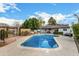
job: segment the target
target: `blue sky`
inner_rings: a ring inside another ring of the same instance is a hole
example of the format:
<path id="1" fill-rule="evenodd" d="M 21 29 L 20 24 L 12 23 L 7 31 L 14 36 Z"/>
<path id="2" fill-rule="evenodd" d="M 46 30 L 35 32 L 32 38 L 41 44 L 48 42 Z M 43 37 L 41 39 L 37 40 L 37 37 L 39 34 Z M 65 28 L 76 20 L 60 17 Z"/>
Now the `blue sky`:
<path id="1" fill-rule="evenodd" d="M 10 24 L 7 22 L 11 21 L 10 22 L 11 25 L 13 21 L 14 22 L 15 21 L 22 22 L 26 19 L 30 17 L 35 17 L 39 16 L 40 17 L 47 22 L 50 17 L 54 17 L 56 19 L 57 23 L 64 24 L 71 24 L 73 22 L 77 22 L 76 16 L 75 18 L 73 15 L 73 14 L 77 13 L 78 15 L 79 11 L 79 4 L 75 3 L 56 3 L 58 4 L 54 3 L 8 3 L 10 4 L 6 3 L 1 3 L 0 6 L 0 22 L 3 22 Z"/>

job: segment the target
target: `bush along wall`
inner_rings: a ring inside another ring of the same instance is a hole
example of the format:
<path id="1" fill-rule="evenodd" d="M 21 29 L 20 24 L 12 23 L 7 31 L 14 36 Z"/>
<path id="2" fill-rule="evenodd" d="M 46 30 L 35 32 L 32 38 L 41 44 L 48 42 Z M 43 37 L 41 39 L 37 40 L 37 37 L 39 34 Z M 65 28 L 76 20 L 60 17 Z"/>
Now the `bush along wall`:
<path id="1" fill-rule="evenodd" d="M 54 34 L 63 35 L 63 32 L 58 32 L 58 30 L 56 30 L 53 32 Z"/>
<path id="2" fill-rule="evenodd" d="M 74 40 L 76 44 L 78 51 L 79 53 L 79 23 L 77 24 L 73 24 L 72 27 L 74 36 Z"/>
<path id="3" fill-rule="evenodd" d="M 79 24 L 74 24 L 72 25 L 74 36 L 78 41 L 79 43 Z"/>

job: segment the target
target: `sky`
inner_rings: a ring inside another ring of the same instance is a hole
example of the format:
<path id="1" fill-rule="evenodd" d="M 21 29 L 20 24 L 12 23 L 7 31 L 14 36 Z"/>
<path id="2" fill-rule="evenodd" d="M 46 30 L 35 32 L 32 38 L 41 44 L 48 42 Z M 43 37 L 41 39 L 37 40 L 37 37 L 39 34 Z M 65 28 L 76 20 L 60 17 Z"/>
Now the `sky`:
<path id="1" fill-rule="evenodd" d="M 41 17 L 43 21 L 44 19 L 45 23 L 46 25 L 47 23 L 49 18 L 52 17 L 55 19 L 56 19 L 57 23 L 60 24 L 70 24 L 74 23 L 72 22 L 77 23 L 77 19 L 74 15 L 74 14 L 78 14 L 79 12 L 79 3 L 0 3 L 0 23 L 6 23 L 10 25 L 13 25 L 13 23 L 18 22 L 21 24 L 27 19 L 29 18 L 36 17 Z"/>

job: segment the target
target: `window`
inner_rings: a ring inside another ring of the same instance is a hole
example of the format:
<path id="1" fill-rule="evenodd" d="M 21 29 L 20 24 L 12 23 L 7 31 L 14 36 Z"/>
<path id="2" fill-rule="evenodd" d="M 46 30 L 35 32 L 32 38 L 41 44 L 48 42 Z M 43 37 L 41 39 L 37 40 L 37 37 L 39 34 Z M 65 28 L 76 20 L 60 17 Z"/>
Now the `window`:
<path id="1" fill-rule="evenodd" d="M 67 29 L 63 29 L 63 31 L 67 31 Z"/>

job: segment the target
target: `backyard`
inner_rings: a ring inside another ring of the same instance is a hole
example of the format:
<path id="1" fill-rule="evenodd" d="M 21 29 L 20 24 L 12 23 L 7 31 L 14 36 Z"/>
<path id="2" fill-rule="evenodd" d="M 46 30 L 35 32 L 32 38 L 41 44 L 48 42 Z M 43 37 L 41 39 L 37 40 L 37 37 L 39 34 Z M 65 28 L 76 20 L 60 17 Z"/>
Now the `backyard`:
<path id="1" fill-rule="evenodd" d="M 26 36 L 28 37 L 25 36 L 23 37 L 17 37 L 16 36 L 17 40 L 10 44 L 3 47 L 0 47 L 0 55 L 5 56 L 78 56 L 77 46 L 76 48 L 76 46 L 73 38 L 62 36 L 56 37 L 56 40 L 59 46 L 59 47 L 54 49 L 48 48 L 50 49 L 36 48 L 25 48 L 21 46 L 21 43 L 25 41 L 25 39 L 27 39 L 31 36 Z M 15 38 L 14 37 L 14 39 L 15 39 Z M 8 53 L 8 51 L 9 51 L 9 52 Z M 15 53 L 15 51 L 16 51 L 16 52 Z"/>
<path id="2" fill-rule="evenodd" d="M 37 19 L 36 18 L 31 18 L 31 19 L 29 19 L 29 21 L 25 21 L 22 26 L 24 26 L 19 29 L 19 31 L 17 28 L 18 35 L 17 32 L 15 36 L 14 33 L 12 37 L 7 33 L 6 33 L 6 31 L 5 30 L 1 30 L 0 33 L 0 37 L 2 42 L 0 42 L 0 55 L 6 55 L 4 56 L 9 55 L 15 55 L 13 56 L 20 55 L 32 55 L 32 56 L 36 55 L 41 56 L 39 55 L 47 56 L 51 55 L 50 56 L 54 55 L 52 56 L 57 55 L 55 56 L 61 55 L 66 56 L 69 55 L 67 56 L 71 55 L 76 56 L 78 55 L 78 51 L 74 40 L 72 36 L 66 36 L 63 34 L 64 32 L 65 31 L 61 32 L 63 33 L 59 32 L 58 33 L 59 29 L 57 31 L 57 27 L 60 28 L 60 26 L 62 26 L 62 28 L 67 28 L 69 31 L 69 29 L 68 25 L 60 25 L 57 24 L 56 26 L 56 21 L 52 18 L 50 18 L 48 22 L 49 22 L 49 25 L 45 27 L 40 28 L 40 26 L 38 25 L 42 23 L 39 22 L 39 24 L 38 23 Z M 52 34 L 53 34 L 56 36 L 54 37 L 56 42 L 57 42 L 58 46 L 58 48 L 39 48 L 25 47 L 21 46 L 22 42 L 26 41 L 26 40 L 34 35 L 37 34 L 35 35 L 40 34 L 38 35 L 43 34 L 49 34 L 47 35 Z M 38 29 L 38 28 L 43 29 L 41 31 L 43 30 L 43 32 L 37 31 L 34 31 Z M 56 31 L 55 29 L 54 33 L 52 33 L 53 31 L 52 28 L 56 28 Z M 54 27 L 48 26 L 50 25 L 54 25 Z M 43 26 L 43 21 L 42 24 L 41 26 Z M 51 30 L 49 30 L 50 27 Z M 6 36 L 8 34 L 7 38 Z M 31 20 L 32 19 L 32 23 Z M 27 22 L 29 22 L 31 23 L 29 23 Z M 36 23 L 33 23 L 34 22 Z M 28 27 L 27 25 L 28 24 Z M 33 25 L 30 25 L 31 24 Z M 30 29 L 32 30 L 29 30 Z M 48 32 L 49 31 L 51 32 Z"/>
<path id="3" fill-rule="evenodd" d="M 7 12 L 3 13 L 4 11 L 0 11 L 1 15 L 0 13 L 0 55 L 3 56 L 79 56 L 79 13 L 75 13 L 76 11 L 73 13 L 72 12 L 77 9 L 78 7 L 79 9 L 78 4 L 74 4 L 75 3 L 69 4 L 59 4 L 55 5 L 47 3 L 45 4 L 41 3 L 43 4 L 30 4 L 32 3 L 26 4 L 24 3 L 18 4 L 19 3 L 15 4 L 9 4 L 7 3 L 8 4 L 3 3 L 5 4 L 0 4 L 0 7 L 4 9 L 2 9 L 0 10 L 6 9 L 4 10 Z M 19 6 L 19 8 L 16 6 L 17 5 Z M 59 8 L 61 7 L 62 5 L 62 8 Z M 66 7 L 67 5 L 68 7 L 68 8 Z M 56 10 L 52 10 L 54 9 L 56 9 Z M 58 6 L 58 7 L 54 7 L 57 6 Z M 22 10 L 19 9 L 21 8 Z M 73 8 L 72 6 L 73 5 Z M 52 8 L 53 6 L 53 9 Z M 66 11 L 67 10 L 69 11 Z M 3 16 L 5 17 L 2 17 Z"/>

